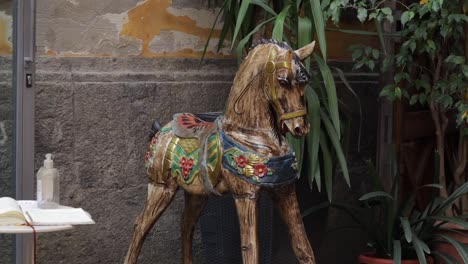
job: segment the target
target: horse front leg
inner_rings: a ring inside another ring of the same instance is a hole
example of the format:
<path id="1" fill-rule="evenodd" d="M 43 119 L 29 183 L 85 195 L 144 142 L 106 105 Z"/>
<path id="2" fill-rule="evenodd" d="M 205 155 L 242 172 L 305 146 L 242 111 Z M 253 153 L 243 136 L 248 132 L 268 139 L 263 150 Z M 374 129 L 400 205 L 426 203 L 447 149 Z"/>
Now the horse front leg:
<path id="1" fill-rule="evenodd" d="M 300 264 L 316 264 L 314 254 L 306 233 L 297 200 L 294 183 L 289 185 L 276 189 L 271 192 L 272 198 L 276 205 L 282 218 L 286 224 L 289 230 L 291 245 Z"/>
<path id="2" fill-rule="evenodd" d="M 196 223 L 208 200 L 207 196 L 196 195 L 185 192 L 185 205 L 184 212 L 182 216 L 181 225 L 181 231 L 183 251 L 183 264 L 192 264 L 193 261 L 192 256 L 192 244 L 194 229 Z"/>
<path id="3" fill-rule="evenodd" d="M 125 264 L 136 264 L 145 238 L 155 223 L 171 202 L 177 190 L 177 185 L 169 184 L 165 184 L 157 185 L 151 182 L 148 186 L 148 197 L 143 212 L 139 216 L 135 224 L 133 237 L 125 259 Z"/>
<path id="4" fill-rule="evenodd" d="M 257 232 L 258 217 L 257 204 L 257 197 L 255 196 L 253 197 L 235 197 L 235 203 L 239 220 L 240 227 L 241 247 L 241 251 L 244 264 L 259 264 L 259 250 Z"/>

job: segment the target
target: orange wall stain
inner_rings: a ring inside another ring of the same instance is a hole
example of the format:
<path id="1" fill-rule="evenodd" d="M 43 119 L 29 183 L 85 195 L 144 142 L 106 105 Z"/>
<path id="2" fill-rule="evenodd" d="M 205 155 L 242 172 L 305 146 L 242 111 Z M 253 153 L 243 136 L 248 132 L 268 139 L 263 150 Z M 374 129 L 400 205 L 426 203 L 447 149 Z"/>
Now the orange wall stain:
<path id="1" fill-rule="evenodd" d="M 9 31 L 9 27 L 11 26 L 4 18 L 3 20 L 0 16 L 0 55 L 8 55 L 12 54 L 12 49 L 11 44 L 8 40 L 8 38 L 7 34 Z"/>
<path id="2" fill-rule="evenodd" d="M 142 51 L 140 55 L 147 57 L 153 57 L 158 55 L 151 52 L 149 47 L 151 40 L 160 33 L 161 30 L 172 30 L 194 35 L 199 37 L 203 40 L 207 39 L 211 28 L 202 28 L 196 25 L 196 21 L 186 16 L 176 16 L 168 12 L 167 9 L 172 5 L 172 0 L 147 0 L 143 3 L 128 11 L 128 21 L 124 24 L 120 34 L 122 36 L 129 36 L 137 39 L 141 39 L 143 43 Z M 214 30 L 212 37 L 217 38 L 220 34 L 220 30 Z M 192 51 L 188 54 L 182 51 L 177 52 L 184 56 L 197 52 Z"/>

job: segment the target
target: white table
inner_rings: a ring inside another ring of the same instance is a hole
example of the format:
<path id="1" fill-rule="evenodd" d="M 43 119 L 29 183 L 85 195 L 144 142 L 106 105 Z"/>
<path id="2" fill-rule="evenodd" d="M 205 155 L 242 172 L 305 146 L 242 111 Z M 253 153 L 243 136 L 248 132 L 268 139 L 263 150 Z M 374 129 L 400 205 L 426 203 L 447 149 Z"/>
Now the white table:
<path id="1" fill-rule="evenodd" d="M 0 226 L 0 233 L 7 234 L 14 234 L 27 235 L 24 238 L 26 242 L 26 246 L 25 250 L 26 254 L 24 263 L 34 263 L 34 243 L 32 234 L 34 230 L 29 226 Z M 62 231 L 71 229 L 74 227 L 71 225 L 61 225 L 57 226 L 34 226 L 36 233 L 41 233 Z M 37 204 L 36 201 L 28 200 L 22 200 L 18 202 L 24 212 L 26 208 L 27 209 L 37 208 Z M 60 209 L 71 208 L 66 206 L 59 206 Z M 17 264 L 22 264 L 21 262 Z"/>

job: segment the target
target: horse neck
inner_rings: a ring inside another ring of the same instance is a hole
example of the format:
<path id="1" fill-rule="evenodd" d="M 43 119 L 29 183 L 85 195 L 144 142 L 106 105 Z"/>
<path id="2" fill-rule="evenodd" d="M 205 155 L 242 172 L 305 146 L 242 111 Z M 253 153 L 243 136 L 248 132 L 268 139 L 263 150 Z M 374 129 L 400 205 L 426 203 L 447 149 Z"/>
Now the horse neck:
<path id="1" fill-rule="evenodd" d="M 225 133 L 244 146 L 257 152 L 267 155 L 274 155 L 272 156 L 283 155 L 289 152 L 289 145 L 281 134 L 277 132 L 271 120 L 272 117 L 269 108 L 269 103 L 263 89 L 262 74 L 258 76 L 252 76 L 246 80 L 240 76 L 236 76 L 227 104 L 223 120 L 223 129 Z M 250 83 L 254 77 L 254 82 Z M 243 95 L 244 89 L 247 89 Z"/>

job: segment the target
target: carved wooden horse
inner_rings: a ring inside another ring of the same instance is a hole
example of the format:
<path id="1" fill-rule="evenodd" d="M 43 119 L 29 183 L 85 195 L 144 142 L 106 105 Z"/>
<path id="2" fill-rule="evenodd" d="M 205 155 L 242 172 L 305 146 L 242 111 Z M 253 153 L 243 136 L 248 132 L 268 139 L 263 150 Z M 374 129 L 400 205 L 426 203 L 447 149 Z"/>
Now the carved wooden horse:
<path id="1" fill-rule="evenodd" d="M 300 263 L 315 263 L 314 255 L 304 228 L 297 201 L 294 185 L 298 175 L 294 153 L 285 138 L 285 133 L 289 132 L 296 137 L 302 137 L 308 133 L 309 127 L 305 118 L 306 112 L 304 88 L 310 77 L 301 62 L 313 52 L 314 42 L 294 52 L 288 44 L 270 40 L 264 40 L 252 48 L 236 74 L 227 104 L 225 113 L 212 123 L 190 114 L 176 114 L 174 120 L 160 129 L 152 139 L 146 158 L 146 166 L 150 182 L 145 208 L 136 221 L 134 233 L 125 261 L 128 264 L 136 263 L 145 237 L 172 200 L 178 188 L 182 187 L 185 192 L 185 208 L 182 218 L 181 225 L 183 248 L 183 264 L 192 264 L 192 242 L 194 227 L 210 194 L 231 192 L 234 197 L 240 223 L 241 239 L 241 250 L 244 264 L 257 264 L 259 260 L 257 229 L 258 222 L 256 205 L 260 190 L 265 190 L 270 194 L 289 230 L 292 246 Z"/>

